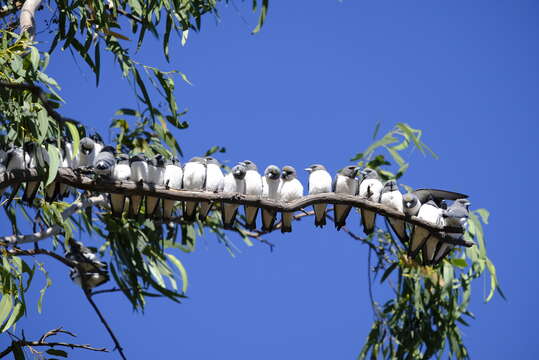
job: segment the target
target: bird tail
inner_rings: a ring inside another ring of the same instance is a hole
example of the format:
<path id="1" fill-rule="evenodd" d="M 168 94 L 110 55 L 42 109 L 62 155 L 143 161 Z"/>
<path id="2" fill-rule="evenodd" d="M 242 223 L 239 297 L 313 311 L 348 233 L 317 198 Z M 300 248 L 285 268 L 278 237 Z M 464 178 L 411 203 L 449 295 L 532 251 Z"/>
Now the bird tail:
<path id="1" fill-rule="evenodd" d="M 282 216 L 281 231 L 283 233 L 291 232 L 292 230 L 292 222 L 293 212 L 282 212 Z"/>
<path id="2" fill-rule="evenodd" d="M 239 205 L 233 204 L 222 203 L 222 217 L 223 225 L 224 229 L 232 229 L 234 224 L 237 212 L 238 206 Z"/>
<path id="3" fill-rule="evenodd" d="M 10 196 L 8 200 L 3 207 L 8 208 L 12 201 L 19 191 L 21 184 L 22 183 L 20 183 L 12 185 L 12 191 Z"/>
<path id="4" fill-rule="evenodd" d="M 422 247 L 429 236 L 430 235 L 429 231 L 425 229 L 415 225 L 410 239 L 408 253 L 413 259 L 416 256 L 421 247 Z"/>
<path id="5" fill-rule="evenodd" d="M 368 210 L 362 209 L 361 210 L 361 217 L 364 233 L 367 235 L 371 234 L 374 230 L 376 218 L 376 212 Z"/>
<path id="6" fill-rule="evenodd" d="M 167 199 L 163 199 L 163 217 L 165 221 L 169 221 L 172 220 L 173 216 L 173 212 L 176 201 L 174 200 Z"/>
<path id="7" fill-rule="evenodd" d="M 402 243 L 402 244 L 406 244 L 408 241 L 408 235 L 407 237 L 405 222 L 402 220 L 394 219 L 390 217 L 387 217 L 389 223 L 391 228 L 393 229 L 393 231 Z"/>
<path id="8" fill-rule="evenodd" d="M 314 204 L 313 207 L 315 214 L 315 226 L 323 228 L 322 227 L 327 224 L 326 223 L 326 210 L 327 204 Z"/>
<path id="9" fill-rule="evenodd" d="M 39 188 L 40 182 L 38 181 L 29 181 L 31 182 L 27 182 L 24 193 L 22 199 L 25 202 L 31 205 L 36 195 Z"/>
<path id="10" fill-rule="evenodd" d="M 272 231 L 273 229 L 276 218 L 276 212 L 273 210 L 266 209 L 262 209 L 262 230 L 268 232 Z"/>
<path id="11" fill-rule="evenodd" d="M 142 205 L 142 197 L 138 195 L 134 195 L 130 197 L 129 216 L 133 217 L 138 215 L 140 212 Z"/>
<path id="12" fill-rule="evenodd" d="M 187 201 L 184 203 L 184 207 L 183 216 L 184 220 L 188 222 L 194 222 L 196 219 L 196 212 L 198 203 L 194 201 Z"/>
<path id="13" fill-rule="evenodd" d="M 49 203 L 51 203 L 57 200 L 57 199 L 60 194 L 60 185 L 62 184 L 55 182 L 50 183 L 45 189 L 45 200 Z"/>
<path id="14" fill-rule="evenodd" d="M 348 205 L 334 205 L 334 220 L 336 229 L 339 230 L 346 225 L 346 220 L 352 208 L 352 206 Z"/>
<path id="15" fill-rule="evenodd" d="M 429 236 L 425 242 L 423 246 L 423 252 L 422 250 L 423 258 L 423 265 L 429 265 L 433 263 L 436 253 L 436 251 L 440 243 L 439 239 L 433 236 Z"/>
<path id="16" fill-rule="evenodd" d="M 117 194 L 111 193 L 109 196 L 109 201 L 111 209 L 111 212 L 114 217 L 121 218 L 125 205 L 125 196 L 121 194 Z"/>
<path id="17" fill-rule="evenodd" d="M 447 242 L 442 242 L 438 247 L 437 251 L 435 257 L 434 255 L 433 265 L 437 265 L 446 256 L 450 253 L 454 246 L 453 244 L 445 243 Z"/>
<path id="18" fill-rule="evenodd" d="M 212 208 L 212 204 L 213 203 L 204 201 L 199 203 L 199 219 L 202 221 L 204 221 Z"/>
<path id="19" fill-rule="evenodd" d="M 147 196 L 146 199 L 146 213 L 147 217 L 154 217 L 156 212 L 159 208 L 160 198 L 152 196 Z"/>
<path id="20" fill-rule="evenodd" d="M 258 211 L 258 207 L 249 206 L 245 206 L 244 208 L 246 219 L 246 228 L 252 230 L 256 229 L 256 222 Z"/>

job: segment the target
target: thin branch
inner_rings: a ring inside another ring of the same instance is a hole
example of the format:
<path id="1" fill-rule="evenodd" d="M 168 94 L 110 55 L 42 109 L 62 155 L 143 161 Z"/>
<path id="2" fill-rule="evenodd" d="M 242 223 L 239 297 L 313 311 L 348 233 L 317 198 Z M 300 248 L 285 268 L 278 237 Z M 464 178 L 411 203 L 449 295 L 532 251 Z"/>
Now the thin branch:
<path id="1" fill-rule="evenodd" d="M 104 325 L 107 331 L 111 337 L 115 345 L 115 349 L 117 349 L 122 359 L 127 360 L 127 359 L 123 352 L 123 349 L 119 341 L 112 330 L 104 317 L 92 298 L 92 293 L 89 291 L 83 289 L 83 291 L 88 301 L 91 305 L 95 311 L 103 325 Z"/>
<path id="2" fill-rule="evenodd" d="M 11 255 L 20 256 L 28 256 L 45 255 L 53 258 L 61 262 L 65 265 L 73 268 L 78 267 L 78 263 L 61 256 L 56 253 L 49 250 L 43 249 L 38 248 L 38 249 L 25 250 L 17 248 L 11 249 L 6 249 L 6 252 Z"/>
<path id="3" fill-rule="evenodd" d="M 64 117 L 57 112 L 52 106 L 49 100 L 47 99 L 46 92 L 38 86 L 29 84 L 19 83 L 13 83 L 4 81 L 0 81 L 0 86 L 6 88 L 23 91 L 25 90 L 29 91 L 40 100 L 46 111 L 48 115 L 62 125 L 66 122 L 70 122 L 78 126 L 79 122 L 73 119 Z"/>
<path id="4" fill-rule="evenodd" d="M 23 5 L 24 1 L 14 1 L 13 3 L 9 5 L 5 5 L 0 8 L 0 18 L 5 17 L 14 13 L 21 9 Z"/>
<path id="5" fill-rule="evenodd" d="M 21 9 L 21 13 L 19 17 L 19 21 L 21 30 L 21 34 L 26 31 L 30 34 L 30 39 L 33 40 L 35 35 L 35 13 L 41 4 L 41 0 L 26 0 L 23 5 Z"/>
<path id="6" fill-rule="evenodd" d="M 0 244 L 7 245 L 18 245 L 33 242 L 37 242 L 60 234 L 63 232 L 63 228 L 59 225 L 55 225 L 42 231 L 27 235 L 12 235 L 0 237 Z M 64 221 L 79 211 L 86 208 L 107 203 L 106 202 L 104 194 L 92 197 L 82 199 L 75 202 L 69 207 L 62 212 L 62 218 Z"/>
<path id="7" fill-rule="evenodd" d="M 61 328 L 57 328 L 49 331 L 42 336 L 38 341 L 29 341 L 22 339 L 17 340 L 12 342 L 12 344 L 1 352 L 0 353 L 0 358 L 4 357 L 12 352 L 15 346 L 24 347 L 26 346 L 30 348 L 35 347 L 68 347 L 72 349 L 76 348 L 81 349 L 99 352 L 108 352 L 107 348 L 96 348 L 91 346 L 87 344 L 78 344 L 62 342 L 47 342 L 45 341 L 48 337 L 60 334 L 61 333 L 76 337 L 76 335 L 68 331 Z"/>

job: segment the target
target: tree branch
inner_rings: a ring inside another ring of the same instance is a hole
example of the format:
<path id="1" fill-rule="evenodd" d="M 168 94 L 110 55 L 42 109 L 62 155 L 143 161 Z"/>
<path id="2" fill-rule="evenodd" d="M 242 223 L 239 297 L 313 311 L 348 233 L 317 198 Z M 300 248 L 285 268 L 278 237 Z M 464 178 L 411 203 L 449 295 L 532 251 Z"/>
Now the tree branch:
<path id="1" fill-rule="evenodd" d="M 119 341 L 110 327 L 106 320 L 97 306 L 93 300 L 91 291 L 83 289 L 85 295 L 88 301 L 91 305 L 95 311 L 103 325 L 104 325 L 107 331 L 111 337 L 115 345 L 115 349 L 117 349 L 122 359 L 127 360 L 127 359 L 124 353 L 123 354 L 123 349 Z"/>
<path id="2" fill-rule="evenodd" d="M 35 35 L 35 13 L 41 4 L 41 0 L 26 0 L 23 5 L 21 9 L 21 13 L 19 19 L 20 26 L 21 30 L 21 34 L 26 31 L 30 34 L 30 39 L 33 40 Z"/>
<path id="3" fill-rule="evenodd" d="M 65 265 L 73 268 L 78 267 L 78 263 L 68 259 L 52 251 L 44 249 L 38 249 L 25 250 L 17 248 L 7 249 L 6 248 L 6 252 L 11 255 L 20 256 L 28 256 L 45 255 L 53 258 L 61 262 Z"/>
<path id="4" fill-rule="evenodd" d="M 41 241 L 50 237 L 58 235 L 62 233 L 63 229 L 60 225 L 55 225 L 47 229 L 28 235 L 12 235 L 0 237 L 0 241 L 4 246 L 9 245 L 18 245 L 26 243 Z M 80 210 L 90 207 L 106 203 L 106 199 L 104 195 L 99 195 L 93 197 L 82 199 L 75 202 L 69 207 L 62 212 L 62 218 L 64 221 Z"/>
<path id="5" fill-rule="evenodd" d="M 17 340 L 13 341 L 11 345 L 0 353 L 0 359 L 12 352 L 15 346 L 23 347 L 26 346 L 30 348 L 35 347 L 68 347 L 72 349 L 78 348 L 92 351 L 103 352 L 108 352 L 107 348 L 96 348 L 91 346 L 87 344 L 77 344 L 62 342 L 47 342 L 45 341 L 48 337 L 56 335 L 60 333 L 67 334 L 73 337 L 76 337 L 76 335 L 72 333 L 61 328 L 57 328 L 49 331 L 42 336 L 38 341 L 29 341 L 22 339 Z"/>
<path id="6" fill-rule="evenodd" d="M 142 184 L 129 181 L 119 182 L 103 179 L 95 179 L 83 174 L 79 171 L 68 168 L 60 168 L 56 177 L 55 181 L 80 189 L 104 193 L 114 193 L 128 195 L 152 196 L 179 201 L 198 201 L 221 202 L 248 205 L 278 211 L 292 212 L 301 210 L 308 206 L 319 203 L 348 205 L 373 211 L 383 216 L 406 221 L 411 224 L 419 226 L 446 240 L 447 236 L 440 232 L 451 233 L 463 233 L 464 229 L 458 227 L 440 226 L 429 223 L 415 216 L 409 217 L 385 205 L 367 200 L 356 196 L 332 193 L 328 193 L 313 195 L 308 195 L 289 203 L 262 198 L 250 195 L 167 189 L 166 187 L 147 184 Z M 0 188 L 6 187 L 12 184 L 36 180 L 44 180 L 45 175 L 39 175 L 36 169 L 18 170 L 0 174 Z M 448 239 L 449 242 L 469 247 L 474 243 L 463 240 Z"/>

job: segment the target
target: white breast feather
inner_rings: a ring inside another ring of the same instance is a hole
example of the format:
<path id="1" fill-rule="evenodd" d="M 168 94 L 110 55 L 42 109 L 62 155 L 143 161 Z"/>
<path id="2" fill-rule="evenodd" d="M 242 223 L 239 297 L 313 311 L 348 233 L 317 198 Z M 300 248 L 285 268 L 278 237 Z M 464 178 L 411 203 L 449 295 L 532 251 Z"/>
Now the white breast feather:
<path id="1" fill-rule="evenodd" d="M 309 194 L 317 194 L 331 192 L 332 190 L 332 179 L 330 174 L 327 171 L 319 170 L 311 173 L 309 177 Z"/>
<path id="2" fill-rule="evenodd" d="M 381 203 L 390 207 L 400 212 L 403 212 L 403 205 L 402 194 L 398 191 L 390 191 L 392 192 L 388 192 L 382 193 L 380 201 Z"/>

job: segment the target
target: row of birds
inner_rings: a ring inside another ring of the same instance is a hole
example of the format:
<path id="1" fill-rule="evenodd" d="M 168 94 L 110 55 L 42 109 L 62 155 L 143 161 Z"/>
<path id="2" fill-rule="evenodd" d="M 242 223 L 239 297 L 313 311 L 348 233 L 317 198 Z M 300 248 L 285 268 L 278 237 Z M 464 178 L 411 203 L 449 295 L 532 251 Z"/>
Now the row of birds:
<path id="1" fill-rule="evenodd" d="M 199 191 L 233 193 L 258 196 L 269 199 L 289 202 L 303 198 L 304 188 L 298 179 L 295 168 L 288 165 L 280 169 L 274 165 L 269 165 L 261 176 L 256 164 L 247 159 L 234 166 L 228 174 L 223 174 L 220 163 L 212 157 L 194 157 L 182 166 L 177 159 L 167 159 L 160 154 L 150 158 L 141 153 L 130 156 L 126 154 L 115 155 L 114 147 L 103 145 L 98 138 L 86 137 L 81 139 L 78 154 L 73 157 L 73 143 L 62 142 L 61 166 L 76 169 L 90 169 L 100 177 L 120 181 L 130 181 L 169 188 Z M 395 179 L 383 183 L 375 169 L 347 166 L 337 172 L 334 179 L 322 164 L 314 164 L 304 170 L 309 171 L 308 194 L 336 193 L 356 196 L 377 203 L 381 203 L 408 216 L 416 216 L 430 223 L 464 228 L 467 220 L 469 203 L 466 195 L 450 191 L 431 189 L 423 189 L 401 194 Z M 409 253 L 414 258 L 422 248 L 424 264 L 437 264 L 451 249 L 453 245 L 432 234 L 425 228 L 414 226 L 409 237 L 406 221 L 388 217 L 389 224 L 398 238 L 408 247 Z M 152 196 L 110 194 L 110 205 L 113 216 L 121 217 L 127 207 L 130 216 L 139 215 L 145 202 L 145 216 L 154 217 L 160 212 L 165 222 L 174 219 L 174 211 L 180 202 Z M 6 151 L 0 150 L 0 172 L 31 168 L 48 163 L 48 154 L 44 147 L 33 143 L 28 143 L 21 147 L 13 147 Z M 194 221 L 198 212 L 199 219 L 204 220 L 212 208 L 211 202 L 183 201 L 183 221 Z M 239 205 L 224 202 L 220 208 L 224 229 L 233 228 Z M 53 182 L 44 189 L 46 201 L 52 201 L 69 195 L 68 185 Z M 345 225 L 352 206 L 335 204 L 333 208 L 335 227 L 340 230 Z M 376 212 L 361 208 L 360 212 L 364 232 L 369 235 L 375 230 Z M 262 209 L 262 230 L 273 231 L 278 213 L 270 209 Z M 256 229 L 256 222 L 259 209 L 255 206 L 245 205 L 245 226 L 249 229 Z M 327 204 L 314 204 L 315 225 L 321 227 L 326 224 Z M 32 204 L 40 185 L 39 181 L 27 182 L 22 199 Z M 292 229 L 293 212 L 282 212 L 281 231 L 289 233 Z M 462 234 L 448 235 L 459 239 Z M 454 201 L 449 207 L 445 201 Z"/>

